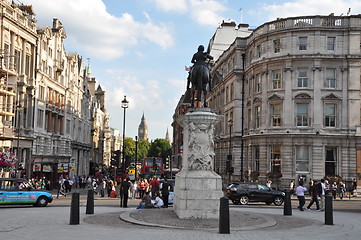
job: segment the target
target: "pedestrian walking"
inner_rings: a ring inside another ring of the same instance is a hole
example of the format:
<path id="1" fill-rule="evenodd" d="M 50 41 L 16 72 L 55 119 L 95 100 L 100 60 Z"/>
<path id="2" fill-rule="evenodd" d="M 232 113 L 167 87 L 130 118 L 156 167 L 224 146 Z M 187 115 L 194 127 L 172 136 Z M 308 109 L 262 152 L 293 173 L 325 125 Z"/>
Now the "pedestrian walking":
<path id="1" fill-rule="evenodd" d="M 105 190 L 107 186 L 107 183 L 104 178 L 103 178 L 100 185 L 100 193 L 101 197 L 104 197 L 105 195 Z"/>
<path id="2" fill-rule="evenodd" d="M 305 205 L 305 201 L 304 192 L 308 191 L 307 190 L 307 188 L 303 186 L 305 182 L 301 181 L 300 180 L 299 185 L 296 189 L 296 194 L 299 201 L 299 206 L 297 207 L 300 211 L 304 211 L 303 206 Z"/>
<path id="3" fill-rule="evenodd" d="M 120 189 L 121 197 L 123 201 L 122 206 L 122 207 L 127 208 L 128 206 L 128 202 L 130 186 L 131 186 L 130 182 L 130 178 L 128 176 L 121 184 Z"/>
<path id="4" fill-rule="evenodd" d="M 164 182 L 162 183 L 161 192 L 164 205 L 164 208 L 168 208 L 169 191 L 169 185 L 167 179 L 164 179 Z"/>
<path id="5" fill-rule="evenodd" d="M 311 199 L 311 200 L 307 207 L 306 208 L 307 210 L 311 210 L 310 209 L 314 202 L 315 204 L 316 202 L 316 210 L 319 211 L 320 211 L 318 196 L 319 191 L 318 187 L 319 187 L 318 183 L 315 179 L 314 181 L 314 184 L 310 187 Z"/>
<path id="6" fill-rule="evenodd" d="M 320 211 L 324 211 L 325 203 L 325 196 L 327 188 L 326 186 L 325 179 L 321 179 L 321 182 L 320 182 L 318 187 L 320 200 Z"/>

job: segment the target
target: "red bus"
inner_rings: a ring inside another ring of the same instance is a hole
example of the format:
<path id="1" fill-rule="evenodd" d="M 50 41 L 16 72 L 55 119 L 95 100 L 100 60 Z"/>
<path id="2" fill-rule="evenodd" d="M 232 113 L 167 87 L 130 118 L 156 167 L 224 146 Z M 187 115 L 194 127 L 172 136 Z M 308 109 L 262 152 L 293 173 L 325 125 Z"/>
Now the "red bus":
<path id="1" fill-rule="evenodd" d="M 156 176 L 160 177 L 164 175 L 164 162 L 162 158 L 158 157 L 147 157 L 143 159 L 143 160 L 141 168 L 141 175 L 143 178 L 147 178 L 150 176 Z"/>

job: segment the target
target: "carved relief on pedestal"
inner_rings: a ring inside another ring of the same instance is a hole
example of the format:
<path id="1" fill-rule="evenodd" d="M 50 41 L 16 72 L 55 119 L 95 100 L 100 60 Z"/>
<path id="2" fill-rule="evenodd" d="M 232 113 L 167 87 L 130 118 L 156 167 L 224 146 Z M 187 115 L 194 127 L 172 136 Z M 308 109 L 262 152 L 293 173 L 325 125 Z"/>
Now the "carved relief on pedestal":
<path id="1" fill-rule="evenodd" d="M 213 124 L 208 125 L 203 123 L 194 124 L 194 122 L 190 123 L 189 140 L 188 144 L 189 148 L 188 163 L 188 170 L 213 170 L 213 159 L 215 154 L 213 148 Z"/>

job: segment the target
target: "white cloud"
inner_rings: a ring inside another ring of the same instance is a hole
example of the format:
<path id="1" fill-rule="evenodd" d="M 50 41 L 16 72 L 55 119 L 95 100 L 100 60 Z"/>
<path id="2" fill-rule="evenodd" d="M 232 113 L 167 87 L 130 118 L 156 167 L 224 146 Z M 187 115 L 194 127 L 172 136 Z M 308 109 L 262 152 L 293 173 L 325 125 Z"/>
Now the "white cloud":
<path id="1" fill-rule="evenodd" d="M 286 2 L 282 4 L 266 4 L 261 7 L 257 13 L 259 16 L 266 15 L 268 21 L 276 20 L 278 18 L 282 18 L 298 16 L 321 15 L 329 15 L 330 13 L 334 13 L 336 17 L 342 14 L 346 15 L 349 8 L 351 8 L 351 14 L 359 14 L 361 10 L 361 2 L 358 0 L 333 0 L 332 3 L 328 0 L 320 0 L 316 1 L 312 0 L 296 0 L 292 1 Z"/>
<path id="2" fill-rule="evenodd" d="M 226 11 L 227 9 L 226 7 L 219 2 L 212 0 L 190 0 L 191 8 L 191 15 L 194 20 L 200 24 L 205 25 L 218 26 L 221 21 L 225 18 L 220 15 L 219 16 L 219 12 Z"/>
<path id="3" fill-rule="evenodd" d="M 173 12 L 182 13 L 186 12 L 188 8 L 188 4 L 187 0 L 175 0 L 177 1 L 171 0 L 152 0 L 156 5 L 157 8 L 165 12 Z"/>
<path id="4" fill-rule="evenodd" d="M 148 21 L 144 23 L 136 21 L 132 15 L 128 13 L 123 13 L 119 18 L 108 13 L 105 5 L 102 0 L 73 0 L 69 1 L 57 0 L 24 0 L 24 4 L 32 4 L 39 22 L 43 25 L 51 25 L 50 19 L 57 18 L 62 22 L 72 47 L 73 48 L 91 57 L 106 59 L 113 59 L 122 56 L 127 53 L 131 47 L 137 45 L 144 39 L 158 45 L 162 48 L 168 48 L 174 44 L 174 40 L 167 25 L 163 23 L 154 23 L 148 17 Z M 162 40 L 154 37 L 154 34 L 163 36 Z"/>
<path id="5" fill-rule="evenodd" d="M 224 19 L 219 13 L 228 10 L 223 4 L 218 1 L 214 0 L 178 0 L 174 1 L 166 0 L 148 0 L 155 4 L 158 9 L 165 12 L 170 13 L 189 14 L 191 18 L 199 24 L 203 25 L 218 26 L 220 22 Z"/>

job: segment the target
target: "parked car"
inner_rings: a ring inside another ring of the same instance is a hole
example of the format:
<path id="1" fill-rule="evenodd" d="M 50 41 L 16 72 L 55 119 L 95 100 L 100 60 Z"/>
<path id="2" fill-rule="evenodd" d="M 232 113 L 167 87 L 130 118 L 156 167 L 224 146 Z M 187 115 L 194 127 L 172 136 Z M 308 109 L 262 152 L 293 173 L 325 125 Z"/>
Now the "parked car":
<path id="1" fill-rule="evenodd" d="M 274 190 L 261 183 L 247 182 L 240 182 L 238 183 L 234 183 L 227 187 L 225 195 L 228 198 L 235 204 L 239 204 L 244 205 L 250 202 L 264 202 L 267 204 L 271 204 L 273 203 L 278 206 L 282 205 L 284 199 L 285 193 L 283 192 Z"/>
<path id="2" fill-rule="evenodd" d="M 51 203 L 53 199 L 52 195 L 47 191 L 32 188 L 34 187 L 24 179 L 10 178 L 0 178 L 0 205 L 7 204 L 32 204 L 39 207 L 44 207 Z"/>

